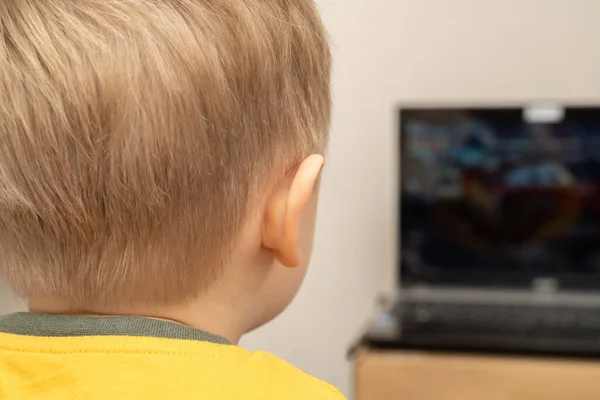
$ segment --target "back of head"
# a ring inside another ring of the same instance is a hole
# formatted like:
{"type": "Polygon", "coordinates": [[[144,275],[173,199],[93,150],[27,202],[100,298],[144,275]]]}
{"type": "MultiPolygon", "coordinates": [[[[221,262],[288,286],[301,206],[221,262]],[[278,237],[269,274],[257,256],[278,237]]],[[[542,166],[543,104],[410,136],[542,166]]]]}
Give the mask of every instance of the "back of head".
{"type": "Polygon", "coordinates": [[[274,172],[274,165],[290,165],[325,146],[330,113],[329,82],[330,57],[322,26],[312,0],[164,0],[142,1],[108,0],[0,1],[0,255],[0,273],[21,295],[65,298],[83,306],[104,306],[116,302],[164,304],[185,301],[217,279],[235,244],[262,179],[274,172]]]}

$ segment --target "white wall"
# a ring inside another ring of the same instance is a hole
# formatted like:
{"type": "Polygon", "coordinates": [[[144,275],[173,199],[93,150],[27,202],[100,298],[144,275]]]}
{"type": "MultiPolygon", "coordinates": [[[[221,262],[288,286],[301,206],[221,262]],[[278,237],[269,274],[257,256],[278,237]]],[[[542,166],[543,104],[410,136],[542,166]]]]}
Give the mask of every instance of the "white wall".
{"type": "Polygon", "coordinates": [[[316,248],[309,278],[297,301],[279,320],[246,338],[244,343],[247,347],[268,349],[350,393],[350,370],[344,356],[349,343],[362,328],[370,313],[377,293],[391,286],[394,260],[394,187],[396,124],[394,106],[403,102],[506,102],[542,99],[592,103],[600,100],[600,0],[322,0],[322,10],[332,37],[335,62],[333,87],[335,107],[329,164],[323,184],[316,248]]]}
{"type": "MultiPolygon", "coordinates": [[[[350,370],[345,355],[349,343],[361,330],[371,313],[376,295],[393,287],[394,237],[395,105],[404,102],[424,101],[503,102],[542,99],[592,102],[600,97],[600,0],[321,0],[321,7],[332,37],[335,62],[333,89],[335,105],[332,146],[323,185],[317,240],[313,263],[305,287],[291,308],[277,321],[244,339],[243,345],[252,349],[267,349],[350,393],[350,370]]],[[[0,314],[15,309],[0,292],[0,314]]]]}
{"type": "Polygon", "coordinates": [[[0,281],[0,315],[20,311],[25,311],[26,309],[24,302],[16,299],[12,294],[10,290],[0,281]]]}

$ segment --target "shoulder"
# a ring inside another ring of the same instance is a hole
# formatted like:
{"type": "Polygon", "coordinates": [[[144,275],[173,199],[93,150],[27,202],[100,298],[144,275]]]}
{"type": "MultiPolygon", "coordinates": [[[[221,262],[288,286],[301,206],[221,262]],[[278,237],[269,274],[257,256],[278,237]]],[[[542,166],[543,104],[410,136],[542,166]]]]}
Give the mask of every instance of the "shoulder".
{"type": "Polygon", "coordinates": [[[253,361],[260,365],[260,370],[273,378],[271,381],[274,390],[280,390],[280,393],[287,397],[278,397],[284,399],[308,399],[331,400],[345,400],[345,396],[336,388],[328,383],[306,373],[294,366],[271,354],[264,352],[253,352],[250,357],[253,361]]]}

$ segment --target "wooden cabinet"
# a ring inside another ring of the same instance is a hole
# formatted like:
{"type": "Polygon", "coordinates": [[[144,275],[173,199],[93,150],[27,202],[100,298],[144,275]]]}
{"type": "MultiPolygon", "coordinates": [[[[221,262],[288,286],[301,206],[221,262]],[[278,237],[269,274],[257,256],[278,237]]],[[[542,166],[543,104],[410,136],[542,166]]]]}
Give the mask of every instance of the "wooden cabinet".
{"type": "Polygon", "coordinates": [[[423,352],[381,351],[366,349],[359,349],[354,356],[355,400],[554,400],[600,400],[600,361],[569,360],[546,358],[522,358],[454,355],[423,352]]]}

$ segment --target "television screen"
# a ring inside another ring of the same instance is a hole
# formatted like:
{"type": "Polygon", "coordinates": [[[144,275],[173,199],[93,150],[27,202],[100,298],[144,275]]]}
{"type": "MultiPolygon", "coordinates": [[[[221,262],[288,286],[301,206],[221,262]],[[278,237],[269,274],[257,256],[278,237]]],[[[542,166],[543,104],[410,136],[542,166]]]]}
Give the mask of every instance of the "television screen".
{"type": "Polygon", "coordinates": [[[508,276],[523,276],[600,275],[600,109],[584,108],[567,108],[559,120],[550,122],[534,122],[526,120],[524,109],[405,109],[401,111],[401,244],[402,276],[416,279],[449,276],[455,277],[476,275],[493,281],[508,276]]]}

